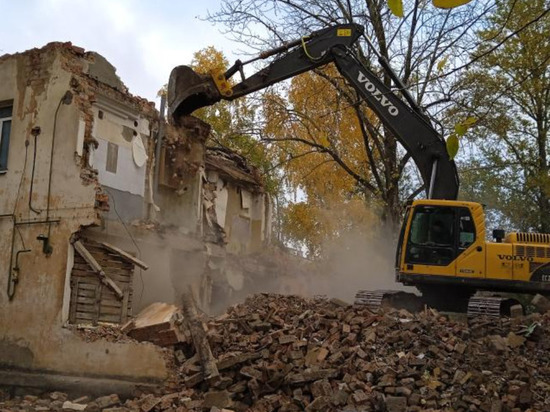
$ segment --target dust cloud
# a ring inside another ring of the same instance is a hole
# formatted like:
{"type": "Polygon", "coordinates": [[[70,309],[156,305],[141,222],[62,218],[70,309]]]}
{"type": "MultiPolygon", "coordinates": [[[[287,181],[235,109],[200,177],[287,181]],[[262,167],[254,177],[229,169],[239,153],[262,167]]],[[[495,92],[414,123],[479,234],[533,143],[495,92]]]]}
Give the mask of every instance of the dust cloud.
{"type": "Polygon", "coordinates": [[[136,309],[140,309],[156,301],[180,304],[182,292],[190,285],[201,308],[211,314],[221,314],[228,306],[244,301],[248,295],[259,293],[291,294],[309,297],[320,295],[339,298],[351,303],[359,290],[389,289],[414,291],[414,288],[407,288],[395,281],[394,261],[397,241],[390,230],[372,227],[366,228],[362,227],[347,232],[339,237],[328,241],[323,245],[324,257],[312,261],[292,254],[274,246],[264,249],[262,253],[250,255],[219,254],[209,257],[200,242],[178,245],[182,248],[173,249],[174,239],[165,239],[166,243],[142,248],[142,257],[150,266],[150,270],[138,278],[136,309]]]}
{"type": "Polygon", "coordinates": [[[318,279],[314,278],[311,284],[311,293],[316,294],[321,294],[342,299],[349,302],[353,302],[356,292],[361,290],[391,289],[396,290],[412,290],[395,281],[395,257],[397,240],[393,238],[390,231],[379,230],[375,233],[366,234],[356,231],[328,242],[325,246],[327,256],[318,279]]]}
{"type": "Polygon", "coordinates": [[[256,266],[254,271],[245,275],[245,280],[242,289],[233,291],[228,304],[236,303],[245,299],[248,295],[256,293],[274,293],[298,295],[309,297],[321,295],[330,298],[335,297],[351,303],[354,301],[355,295],[359,290],[375,290],[380,289],[403,290],[413,292],[414,288],[406,287],[395,281],[394,263],[397,240],[388,231],[371,229],[367,232],[358,230],[349,232],[339,238],[327,242],[323,247],[324,257],[318,260],[311,261],[281,252],[271,252],[268,257],[259,257],[260,264],[256,266]]]}

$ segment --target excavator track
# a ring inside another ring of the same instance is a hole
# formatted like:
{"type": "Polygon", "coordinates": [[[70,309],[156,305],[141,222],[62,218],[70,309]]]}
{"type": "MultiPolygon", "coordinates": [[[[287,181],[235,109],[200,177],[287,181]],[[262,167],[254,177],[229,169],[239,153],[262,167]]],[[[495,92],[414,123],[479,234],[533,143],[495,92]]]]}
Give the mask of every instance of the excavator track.
{"type": "Polygon", "coordinates": [[[354,304],[367,307],[370,311],[377,311],[383,307],[391,307],[397,309],[405,309],[412,312],[415,312],[421,309],[423,305],[420,297],[412,293],[395,290],[376,290],[372,291],[366,290],[361,290],[356,293],[355,297],[354,304]]]}
{"type": "MultiPolygon", "coordinates": [[[[421,297],[414,294],[395,290],[361,290],[356,293],[354,304],[364,306],[370,310],[375,312],[382,308],[408,309],[408,311],[415,312],[420,310],[424,307],[424,303],[421,297]]],[[[499,296],[472,296],[468,302],[467,313],[468,317],[485,316],[497,318],[505,316],[510,316],[510,308],[515,305],[522,305],[516,299],[499,296]]]]}
{"type": "Polygon", "coordinates": [[[356,292],[354,304],[364,306],[372,310],[378,310],[382,306],[382,302],[385,296],[389,293],[393,293],[395,291],[380,290],[370,291],[364,290],[356,292]]]}
{"type": "Polygon", "coordinates": [[[478,316],[500,317],[505,316],[510,316],[510,308],[514,305],[521,305],[520,302],[515,299],[498,296],[473,296],[469,301],[467,315],[471,317],[478,316]]]}

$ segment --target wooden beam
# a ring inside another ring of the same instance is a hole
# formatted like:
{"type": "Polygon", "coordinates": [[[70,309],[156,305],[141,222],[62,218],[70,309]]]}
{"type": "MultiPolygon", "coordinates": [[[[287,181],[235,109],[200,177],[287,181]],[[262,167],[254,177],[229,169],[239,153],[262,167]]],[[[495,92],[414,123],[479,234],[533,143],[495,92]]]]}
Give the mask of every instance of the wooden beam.
{"type": "Polygon", "coordinates": [[[196,351],[201,363],[203,376],[205,380],[210,383],[213,383],[219,380],[219,372],[216,364],[216,360],[213,356],[211,350],[204,328],[204,325],[198,317],[197,310],[193,300],[191,288],[189,287],[182,292],[182,299],[184,318],[191,334],[196,351]]]}
{"type": "Polygon", "coordinates": [[[73,324],[76,323],[76,314],[77,310],[78,298],[79,281],[77,280],[73,282],[71,282],[71,296],[70,307],[69,322],[73,324]]]}
{"type": "Polygon", "coordinates": [[[124,296],[122,291],[114,281],[105,273],[100,265],[82,243],[78,240],[73,243],[74,248],[78,253],[90,266],[99,277],[102,283],[111,288],[115,293],[119,299],[123,299],[124,296]]]}
{"type": "Polygon", "coordinates": [[[129,287],[127,287],[124,291],[124,297],[122,301],[122,309],[120,323],[123,324],[127,322],[128,316],[128,309],[129,291],[129,287]]]}
{"type": "Polygon", "coordinates": [[[105,242],[101,242],[101,245],[110,251],[117,254],[124,259],[128,261],[145,270],[147,270],[149,267],[146,263],[140,260],[126,252],[120,249],[115,246],[105,242]]]}

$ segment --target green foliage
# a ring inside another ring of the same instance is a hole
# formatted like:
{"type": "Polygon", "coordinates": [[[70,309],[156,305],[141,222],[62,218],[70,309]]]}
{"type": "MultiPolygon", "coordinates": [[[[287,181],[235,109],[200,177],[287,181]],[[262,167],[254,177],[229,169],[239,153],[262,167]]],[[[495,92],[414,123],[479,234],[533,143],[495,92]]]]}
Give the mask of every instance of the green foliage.
{"type": "Polygon", "coordinates": [[[447,152],[451,161],[455,158],[458,153],[460,144],[459,142],[459,138],[463,137],[467,132],[476,122],[476,117],[468,117],[467,119],[454,125],[454,132],[447,138],[446,143],[447,152]]]}
{"type": "Polygon", "coordinates": [[[470,164],[462,169],[463,191],[473,196],[471,200],[477,200],[495,208],[518,229],[550,231],[550,190],[548,141],[550,128],[550,71],[548,61],[550,57],[550,20],[547,16],[522,29],[545,11],[548,2],[543,0],[525,2],[510,0],[499,1],[485,29],[478,33],[481,44],[472,57],[484,55],[471,70],[464,74],[457,85],[462,91],[459,107],[467,108],[462,113],[473,114],[477,118],[476,135],[469,138],[475,143],[470,164]],[[520,33],[511,37],[494,51],[488,52],[516,30],[520,33]]]}
{"type": "Polygon", "coordinates": [[[446,142],[446,146],[448,155],[451,160],[454,159],[459,149],[459,143],[458,138],[456,134],[452,134],[447,138],[446,142]]]}

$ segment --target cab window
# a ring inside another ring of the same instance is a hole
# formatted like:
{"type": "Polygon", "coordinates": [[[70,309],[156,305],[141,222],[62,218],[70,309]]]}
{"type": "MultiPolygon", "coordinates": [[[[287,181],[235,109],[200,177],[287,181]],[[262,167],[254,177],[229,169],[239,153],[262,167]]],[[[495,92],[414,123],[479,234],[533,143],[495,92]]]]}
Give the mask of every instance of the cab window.
{"type": "Polygon", "coordinates": [[[469,210],[464,208],[459,210],[459,249],[465,249],[475,242],[476,238],[475,227],[472,217],[469,210]]]}
{"type": "Polygon", "coordinates": [[[461,253],[475,241],[475,226],[469,209],[461,207],[429,206],[416,206],[411,223],[407,246],[405,263],[439,265],[448,265],[461,253]]]}
{"type": "Polygon", "coordinates": [[[455,210],[453,208],[443,207],[420,206],[415,209],[411,224],[410,233],[407,248],[406,263],[413,263],[437,265],[448,265],[455,258],[454,235],[455,210]]]}

